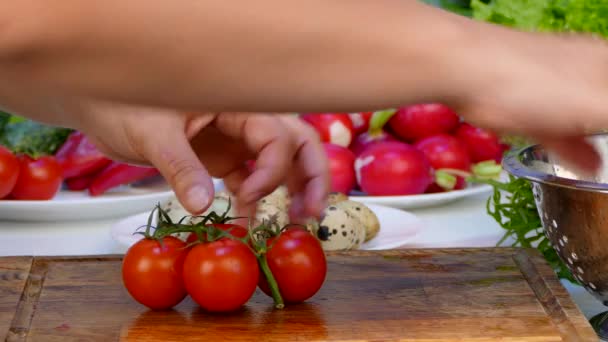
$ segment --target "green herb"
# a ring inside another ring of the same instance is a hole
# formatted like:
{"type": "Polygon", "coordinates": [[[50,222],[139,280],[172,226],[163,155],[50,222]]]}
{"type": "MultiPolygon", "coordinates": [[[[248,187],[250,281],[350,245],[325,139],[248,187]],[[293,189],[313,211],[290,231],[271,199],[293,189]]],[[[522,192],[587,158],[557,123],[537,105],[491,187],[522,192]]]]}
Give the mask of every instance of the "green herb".
{"type": "Polygon", "coordinates": [[[51,126],[29,120],[16,116],[8,115],[3,112],[0,116],[0,145],[6,146],[16,153],[21,153],[28,154],[34,157],[45,155],[54,155],[67,139],[72,130],[64,128],[51,126]]]}
{"type": "Polygon", "coordinates": [[[456,13],[464,16],[471,17],[472,15],[472,10],[470,0],[421,0],[424,2],[444,9],[448,11],[456,13]]]}
{"type": "Polygon", "coordinates": [[[578,283],[551,245],[544,232],[538,212],[530,182],[524,179],[509,176],[508,182],[502,182],[490,179],[479,179],[474,181],[493,185],[493,195],[487,200],[487,211],[506,231],[503,237],[496,245],[501,246],[508,240],[512,240],[511,247],[537,248],[552,267],[560,278],[569,280],[573,283],[578,283]]]}
{"type": "Polygon", "coordinates": [[[529,31],[558,32],[580,32],[597,34],[608,38],[608,1],[598,0],[494,0],[483,2],[479,0],[471,0],[472,18],[529,31]]]}

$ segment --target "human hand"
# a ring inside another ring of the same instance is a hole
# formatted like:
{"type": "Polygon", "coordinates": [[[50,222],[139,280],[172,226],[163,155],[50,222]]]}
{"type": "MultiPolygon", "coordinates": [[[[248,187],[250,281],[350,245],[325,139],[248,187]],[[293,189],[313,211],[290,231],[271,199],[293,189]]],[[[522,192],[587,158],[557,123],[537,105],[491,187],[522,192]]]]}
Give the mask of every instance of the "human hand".
{"type": "Polygon", "coordinates": [[[249,214],[253,209],[256,201],[270,193],[278,186],[286,183],[293,197],[292,216],[301,218],[319,215],[329,187],[327,163],[322,147],[315,132],[295,118],[290,116],[236,113],[205,114],[183,113],[162,109],[94,102],[89,102],[80,106],[80,129],[88,135],[104,153],[115,159],[137,164],[150,164],[156,167],[170,184],[184,207],[193,214],[201,213],[210,205],[214,195],[214,188],[210,177],[222,178],[229,190],[237,195],[237,205],[240,211],[249,214]],[[252,173],[247,169],[245,161],[256,159],[256,168],[252,173]]]}
{"type": "MultiPolygon", "coordinates": [[[[600,165],[599,157],[593,147],[584,140],[584,136],[608,128],[608,44],[601,40],[575,35],[558,35],[523,33],[497,28],[491,43],[488,39],[478,42],[482,52],[474,62],[479,65],[476,69],[478,73],[469,75],[474,86],[466,87],[467,94],[462,101],[457,101],[459,111],[470,121],[484,127],[500,132],[525,135],[542,144],[562,157],[564,161],[581,172],[594,172],[600,165]],[[480,60],[492,61],[485,65],[480,60]]],[[[492,36],[491,28],[483,37],[492,36]]]]}

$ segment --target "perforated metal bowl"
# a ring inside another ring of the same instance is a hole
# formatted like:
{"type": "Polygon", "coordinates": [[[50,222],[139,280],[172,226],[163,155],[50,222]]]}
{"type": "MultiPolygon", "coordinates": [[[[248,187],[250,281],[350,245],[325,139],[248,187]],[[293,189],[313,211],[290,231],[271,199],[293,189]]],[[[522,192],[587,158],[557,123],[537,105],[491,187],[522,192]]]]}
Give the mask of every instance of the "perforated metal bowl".
{"type": "MultiPolygon", "coordinates": [[[[589,141],[594,145],[602,157],[603,163],[602,169],[597,175],[591,176],[580,175],[567,167],[555,156],[549,153],[540,145],[532,146],[508,155],[503,162],[504,169],[516,177],[531,181],[537,207],[545,232],[553,247],[575,277],[590,293],[608,307],[608,134],[600,134],[588,137],[589,141]]],[[[604,314],[592,319],[592,324],[600,336],[607,334],[597,322],[606,324],[608,315],[604,314]]]]}

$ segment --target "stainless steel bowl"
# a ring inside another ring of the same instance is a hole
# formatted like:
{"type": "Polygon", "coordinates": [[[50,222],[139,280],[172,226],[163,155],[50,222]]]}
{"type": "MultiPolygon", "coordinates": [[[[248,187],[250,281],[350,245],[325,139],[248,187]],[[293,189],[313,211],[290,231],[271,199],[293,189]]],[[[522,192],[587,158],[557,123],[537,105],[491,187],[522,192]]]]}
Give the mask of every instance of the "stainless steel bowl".
{"type": "MultiPolygon", "coordinates": [[[[514,176],[531,181],[537,207],[545,232],[553,247],[575,277],[590,293],[608,307],[608,134],[600,134],[588,137],[589,141],[594,145],[601,156],[604,164],[600,172],[594,176],[583,176],[570,169],[555,156],[549,153],[540,145],[532,146],[510,154],[503,161],[504,169],[514,176]]],[[[600,336],[608,335],[608,314],[601,314],[590,321],[600,336]]]]}

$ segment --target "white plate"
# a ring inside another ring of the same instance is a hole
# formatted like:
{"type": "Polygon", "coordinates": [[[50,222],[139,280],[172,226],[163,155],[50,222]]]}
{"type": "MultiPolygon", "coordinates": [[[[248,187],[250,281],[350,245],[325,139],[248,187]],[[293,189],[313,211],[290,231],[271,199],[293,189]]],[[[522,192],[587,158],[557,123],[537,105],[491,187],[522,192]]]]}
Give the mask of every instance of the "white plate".
{"type": "Polygon", "coordinates": [[[151,210],[156,204],[169,198],[173,193],[165,181],[161,179],[158,179],[128,186],[118,187],[98,197],[90,197],[86,191],[71,191],[61,190],[54,199],[46,201],[32,201],[0,200],[0,220],[7,221],[30,221],[45,222],[102,219],[122,217],[151,210]]]}
{"type": "Polygon", "coordinates": [[[372,204],[382,205],[399,209],[416,209],[420,208],[444,205],[464,198],[486,193],[490,193],[493,190],[491,186],[483,184],[475,184],[461,190],[456,190],[448,192],[416,195],[398,196],[371,196],[351,195],[350,199],[363,203],[367,205],[372,204]]]}
{"type": "MultiPolygon", "coordinates": [[[[380,223],[380,231],[376,237],[362,245],[362,250],[379,250],[396,248],[404,245],[411,241],[423,228],[422,221],[413,214],[393,208],[375,205],[367,206],[378,216],[380,223]]],[[[131,216],[115,224],[111,229],[111,234],[114,240],[127,249],[142,238],[141,234],[133,234],[137,229],[146,225],[150,213],[144,213],[131,216]]]]}

